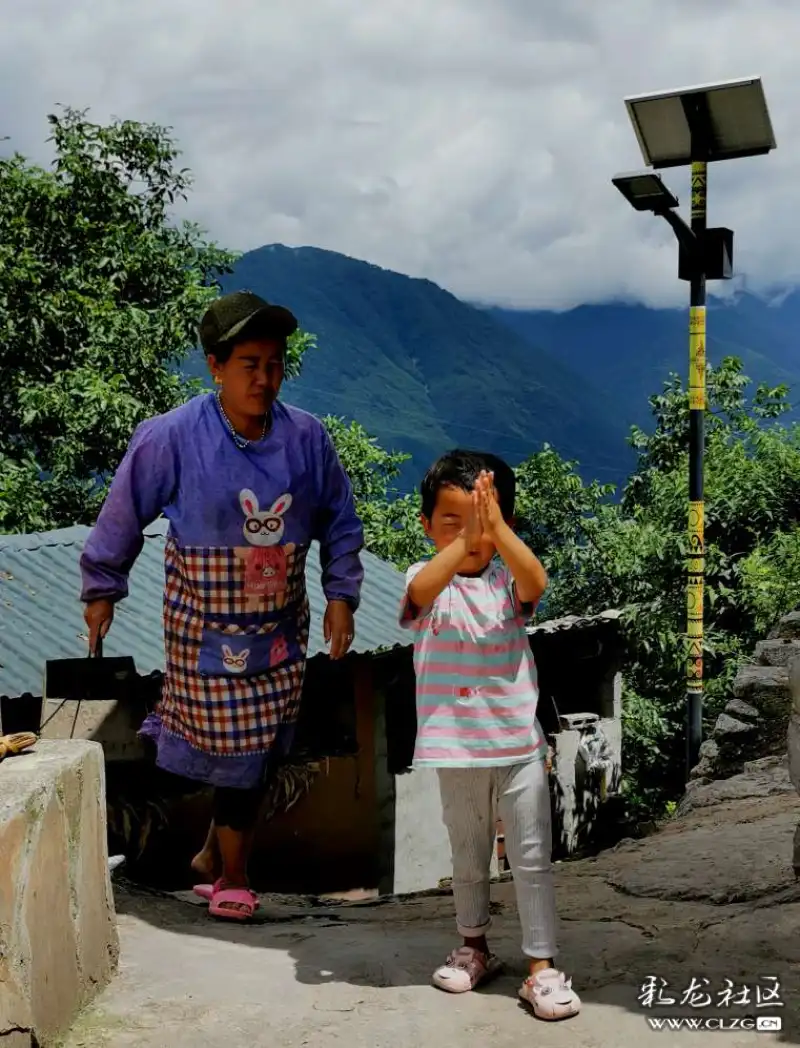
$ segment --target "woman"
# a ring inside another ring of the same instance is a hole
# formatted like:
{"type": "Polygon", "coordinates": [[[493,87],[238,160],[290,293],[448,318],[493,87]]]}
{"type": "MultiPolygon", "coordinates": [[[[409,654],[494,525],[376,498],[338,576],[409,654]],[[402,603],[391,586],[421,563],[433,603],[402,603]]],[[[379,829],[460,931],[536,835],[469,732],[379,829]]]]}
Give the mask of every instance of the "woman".
{"type": "Polygon", "coordinates": [[[156,712],[140,730],[156,742],[158,767],[214,787],[213,821],[207,844],[192,866],[211,875],[218,855],[220,876],[208,891],[211,914],[232,919],[250,918],[258,902],[248,886],[247,861],[260,804],[270,777],[289,747],[299,708],[309,633],[309,613],[304,567],[310,541],[319,540],[327,607],[323,630],[332,658],[342,658],[352,642],[363,574],[359,555],[364,539],[350,484],[323,425],[316,418],[277,399],[284,376],[286,341],[298,326],[288,309],[271,305],[248,291],[217,299],[204,316],[199,334],[217,390],[138,426],[81,557],[82,593],[92,653],[111,625],[116,602],[127,595],[128,575],[143,545],[143,530],[163,512],[170,524],[165,553],[164,621],[166,664],[162,696],[156,712]]]}

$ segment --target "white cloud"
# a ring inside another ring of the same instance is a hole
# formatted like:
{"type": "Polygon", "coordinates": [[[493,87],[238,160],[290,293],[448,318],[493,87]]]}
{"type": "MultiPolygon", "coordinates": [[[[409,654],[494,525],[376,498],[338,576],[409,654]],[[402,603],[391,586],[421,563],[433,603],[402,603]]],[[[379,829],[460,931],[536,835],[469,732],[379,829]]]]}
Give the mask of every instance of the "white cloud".
{"type": "MultiPolygon", "coordinates": [[[[386,0],[153,0],[99,4],[92,0],[27,0],[25,5],[0,0],[0,127],[15,147],[38,160],[47,160],[45,116],[57,102],[90,107],[96,120],[115,115],[171,124],[197,181],[187,212],[227,246],[244,250],[270,242],[326,247],[437,282],[465,298],[550,309],[626,296],[652,304],[682,304],[687,290],[676,278],[677,251],[665,223],[633,212],[610,184],[611,175],[643,164],[621,100],[627,94],[760,73],[764,78],[779,147],[771,156],[713,166],[709,173],[710,222],[735,228],[737,271],[747,273],[750,288],[800,281],[795,245],[800,233],[800,210],[794,206],[800,143],[791,131],[800,93],[795,51],[800,34],[800,4],[786,0],[386,0]]],[[[664,176],[683,201],[688,201],[688,171],[678,169],[664,176]]]]}

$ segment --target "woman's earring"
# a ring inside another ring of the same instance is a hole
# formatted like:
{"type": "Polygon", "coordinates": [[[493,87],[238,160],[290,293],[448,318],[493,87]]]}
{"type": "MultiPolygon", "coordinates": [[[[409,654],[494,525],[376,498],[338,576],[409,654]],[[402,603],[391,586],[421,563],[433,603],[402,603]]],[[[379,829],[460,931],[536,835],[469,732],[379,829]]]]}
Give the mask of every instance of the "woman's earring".
{"type": "Polygon", "coordinates": [[[217,374],[214,378],[214,382],[218,385],[222,385],[222,381],[220,376],[217,374]]]}

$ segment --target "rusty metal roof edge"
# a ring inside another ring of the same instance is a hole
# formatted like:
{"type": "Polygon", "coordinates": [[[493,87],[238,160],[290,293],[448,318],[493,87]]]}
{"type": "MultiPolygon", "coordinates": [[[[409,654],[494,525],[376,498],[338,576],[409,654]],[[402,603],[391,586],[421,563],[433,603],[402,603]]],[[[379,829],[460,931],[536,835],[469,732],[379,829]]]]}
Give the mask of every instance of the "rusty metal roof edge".
{"type": "Polygon", "coordinates": [[[526,630],[529,636],[538,633],[552,633],[580,629],[587,629],[605,623],[617,622],[624,614],[621,609],[608,609],[596,614],[583,616],[577,615],[568,616],[558,619],[544,620],[540,622],[533,621],[527,625],[526,630]]]}
{"type": "MultiPolygon", "coordinates": [[[[90,525],[74,525],[69,527],[42,532],[0,534],[0,552],[11,550],[36,550],[43,547],[68,546],[84,542],[92,530],[90,525]]],[[[145,528],[143,534],[145,538],[166,536],[169,526],[169,520],[161,517],[145,528]]]]}

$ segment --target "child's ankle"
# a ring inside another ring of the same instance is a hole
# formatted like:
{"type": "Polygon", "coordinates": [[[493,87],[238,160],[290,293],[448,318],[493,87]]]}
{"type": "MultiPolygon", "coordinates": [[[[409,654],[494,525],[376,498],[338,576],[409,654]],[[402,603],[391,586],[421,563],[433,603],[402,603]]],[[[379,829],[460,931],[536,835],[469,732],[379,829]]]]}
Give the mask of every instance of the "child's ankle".
{"type": "Polygon", "coordinates": [[[489,955],[489,949],[486,937],[484,935],[476,938],[464,938],[463,942],[464,946],[475,950],[487,956],[489,955]]]}
{"type": "Polygon", "coordinates": [[[529,958],[529,975],[532,976],[537,974],[542,971],[555,968],[555,964],[553,959],[539,959],[529,958]]]}

